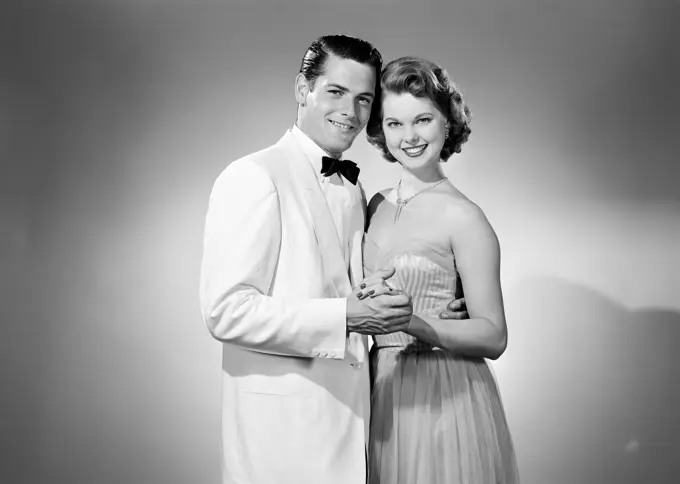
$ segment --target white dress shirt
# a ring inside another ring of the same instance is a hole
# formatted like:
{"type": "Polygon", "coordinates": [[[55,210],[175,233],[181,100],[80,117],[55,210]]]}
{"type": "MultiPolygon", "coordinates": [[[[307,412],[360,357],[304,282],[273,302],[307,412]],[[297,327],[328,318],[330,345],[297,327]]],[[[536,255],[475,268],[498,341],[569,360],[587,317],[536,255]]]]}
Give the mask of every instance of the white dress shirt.
{"type": "Polygon", "coordinates": [[[307,156],[316,174],[329,207],[343,251],[345,266],[349,271],[350,252],[350,239],[351,195],[345,184],[349,182],[337,173],[327,177],[321,174],[323,156],[331,156],[320,147],[295,124],[291,131],[295,141],[307,156]]]}

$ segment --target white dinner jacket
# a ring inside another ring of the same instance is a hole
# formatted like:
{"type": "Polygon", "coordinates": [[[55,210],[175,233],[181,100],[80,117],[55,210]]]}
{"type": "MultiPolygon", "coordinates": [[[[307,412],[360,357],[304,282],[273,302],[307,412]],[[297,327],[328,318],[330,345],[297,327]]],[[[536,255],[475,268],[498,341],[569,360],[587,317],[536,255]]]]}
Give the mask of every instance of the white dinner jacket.
{"type": "Polygon", "coordinates": [[[289,131],[277,144],[233,162],[220,174],[212,190],[206,219],[200,293],[203,318],[213,337],[223,343],[222,399],[223,483],[261,484],[286,483],[365,484],[366,474],[365,448],[368,436],[370,398],[367,362],[367,337],[346,332],[346,298],[363,276],[361,251],[366,205],[360,185],[355,186],[344,180],[352,196],[351,217],[350,270],[348,274],[331,213],[312,165],[289,131]]]}

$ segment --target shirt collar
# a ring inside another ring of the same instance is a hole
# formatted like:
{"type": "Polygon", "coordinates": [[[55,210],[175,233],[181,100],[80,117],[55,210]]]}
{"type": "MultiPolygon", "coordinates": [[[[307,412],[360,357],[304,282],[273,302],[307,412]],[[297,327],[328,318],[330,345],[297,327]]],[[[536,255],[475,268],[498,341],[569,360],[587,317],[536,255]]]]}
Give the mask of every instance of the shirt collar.
{"type": "Polygon", "coordinates": [[[322,157],[330,155],[317,144],[295,124],[294,124],[291,130],[291,133],[296,142],[306,155],[314,170],[319,180],[322,181],[325,177],[321,174],[322,164],[322,157]]]}

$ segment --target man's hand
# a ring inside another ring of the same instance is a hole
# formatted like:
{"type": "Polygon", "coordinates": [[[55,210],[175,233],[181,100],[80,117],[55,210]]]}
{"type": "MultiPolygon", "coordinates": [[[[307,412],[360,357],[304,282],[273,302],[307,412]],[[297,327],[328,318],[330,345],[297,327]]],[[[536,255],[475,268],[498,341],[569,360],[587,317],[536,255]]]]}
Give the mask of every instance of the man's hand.
{"type": "MultiPolygon", "coordinates": [[[[396,294],[400,292],[389,285],[386,281],[394,275],[395,271],[395,267],[389,266],[374,273],[370,276],[365,278],[359,286],[360,290],[357,295],[358,299],[375,298],[383,295],[396,294]]],[[[439,315],[440,319],[458,320],[469,319],[469,315],[467,309],[462,284],[459,278],[457,282],[457,288],[455,298],[449,302],[444,310],[439,315]]]]}
{"type": "Polygon", "coordinates": [[[439,319],[454,319],[456,320],[469,319],[469,315],[467,309],[464,296],[457,299],[452,300],[447,306],[445,310],[439,314],[439,319]]]}
{"type": "Polygon", "coordinates": [[[413,310],[411,298],[409,295],[397,290],[379,296],[360,299],[358,295],[362,290],[356,287],[347,300],[347,327],[349,331],[369,335],[377,335],[406,330],[410,322],[413,310]]]}

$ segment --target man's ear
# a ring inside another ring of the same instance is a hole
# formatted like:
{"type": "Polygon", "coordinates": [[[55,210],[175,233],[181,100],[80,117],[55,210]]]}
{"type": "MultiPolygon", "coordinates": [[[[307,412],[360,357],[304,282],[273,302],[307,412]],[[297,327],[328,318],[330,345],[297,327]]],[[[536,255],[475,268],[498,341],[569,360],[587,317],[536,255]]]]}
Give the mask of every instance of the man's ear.
{"type": "Polygon", "coordinates": [[[303,74],[299,73],[296,78],[295,83],[295,94],[296,100],[299,104],[303,106],[306,104],[307,96],[311,90],[309,82],[303,74]]]}

